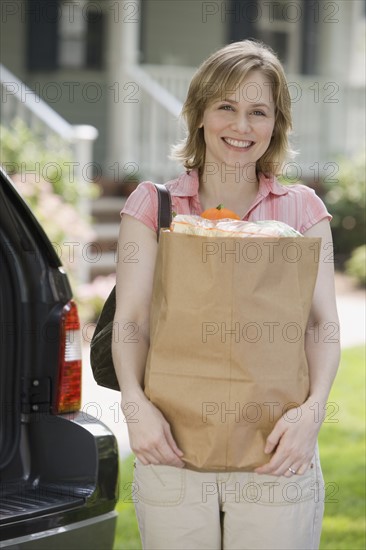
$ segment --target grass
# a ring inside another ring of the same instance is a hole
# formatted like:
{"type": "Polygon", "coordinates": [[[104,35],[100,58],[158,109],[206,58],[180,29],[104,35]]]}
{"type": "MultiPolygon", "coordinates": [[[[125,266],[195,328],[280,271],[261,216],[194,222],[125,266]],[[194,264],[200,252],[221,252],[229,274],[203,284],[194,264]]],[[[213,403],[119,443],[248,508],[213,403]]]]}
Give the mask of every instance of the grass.
{"type": "Polygon", "coordinates": [[[120,483],[120,494],[118,503],[116,509],[119,513],[114,546],[114,550],[138,550],[142,549],[139,534],[138,527],[133,504],[133,455],[131,455],[121,462],[120,474],[121,478],[120,483]]]}
{"type": "MultiPolygon", "coordinates": [[[[365,352],[362,346],[342,351],[341,366],[330,396],[326,419],[321,430],[319,440],[323,472],[326,483],[326,501],[320,550],[362,550],[366,549],[365,530],[365,403],[364,399],[365,381],[365,352]]],[[[141,546],[133,504],[133,487],[132,483],[133,467],[133,457],[130,456],[122,462],[121,471],[120,499],[117,508],[119,515],[114,550],[140,550],[141,546]]]]}
{"type": "Polygon", "coordinates": [[[324,477],[330,488],[335,493],[328,498],[331,491],[327,490],[325,513],[320,550],[362,550],[366,547],[365,534],[365,404],[364,396],[365,384],[365,353],[363,347],[347,349],[343,351],[340,369],[328,402],[333,402],[338,410],[332,419],[338,422],[325,422],[320,433],[319,441],[321,458],[324,477]]]}

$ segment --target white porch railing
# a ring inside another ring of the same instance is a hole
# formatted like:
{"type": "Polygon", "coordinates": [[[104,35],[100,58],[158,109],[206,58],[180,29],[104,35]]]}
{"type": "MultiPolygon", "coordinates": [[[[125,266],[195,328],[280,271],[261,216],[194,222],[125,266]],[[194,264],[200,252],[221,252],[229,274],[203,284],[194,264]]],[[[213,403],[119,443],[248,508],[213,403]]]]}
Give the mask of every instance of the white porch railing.
{"type": "MultiPolygon", "coordinates": [[[[291,139],[293,146],[299,153],[294,160],[287,163],[286,174],[292,178],[335,178],[338,170],[337,160],[339,155],[352,155],[365,146],[365,87],[357,87],[316,76],[289,75],[288,80],[292,103],[294,132],[291,139]]],[[[156,170],[158,175],[163,176],[174,168],[171,164],[162,165],[162,160],[167,157],[170,145],[177,142],[177,136],[183,136],[182,130],[177,135],[174,118],[178,109],[171,109],[167,101],[159,99],[159,93],[150,95],[150,81],[160,85],[160,89],[183,103],[195,68],[158,65],[141,65],[139,82],[144,91],[144,96],[140,104],[141,111],[139,137],[146,165],[149,169],[156,155],[152,152],[159,148],[156,170]]]]}
{"type": "MultiPolygon", "coordinates": [[[[67,122],[34,92],[18,79],[4,66],[0,65],[1,102],[0,106],[1,124],[11,130],[13,121],[18,118],[24,121],[31,130],[44,139],[44,147],[49,149],[50,143],[49,137],[56,136],[66,145],[72,157],[72,166],[69,161],[64,167],[60,166],[60,170],[65,169],[68,175],[82,184],[87,185],[91,182],[92,174],[93,144],[98,135],[97,129],[88,125],[72,125],[67,122]]],[[[87,282],[89,276],[89,267],[87,263],[82,261],[80,265],[80,279],[87,282]]],[[[83,214],[89,214],[89,200],[81,199],[78,205],[83,214]]],[[[27,166],[7,166],[3,163],[4,169],[14,171],[23,170],[27,171],[27,166]]]]}
{"type": "Polygon", "coordinates": [[[18,79],[6,68],[0,64],[1,106],[0,110],[1,116],[1,123],[10,128],[12,121],[17,117],[21,118],[28,126],[31,130],[33,129],[45,136],[48,134],[53,133],[63,139],[65,143],[69,144],[75,158],[76,177],[83,179],[83,169],[87,164],[92,162],[92,153],[93,143],[99,134],[95,127],[87,125],[71,125],[66,121],[34,92],[18,79]]]}
{"type": "MultiPolygon", "coordinates": [[[[154,180],[165,181],[176,175],[183,170],[177,163],[169,158],[171,145],[184,138],[184,129],[179,118],[182,103],[169,89],[153,78],[140,66],[135,65],[128,68],[128,77],[138,86],[139,98],[135,106],[130,105],[129,109],[136,108],[132,126],[129,130],[132,134],[134,155],[142,174],[148,178],[154,180]]],[[[132,139],[130,135],[125,139],[132,139]]]]}

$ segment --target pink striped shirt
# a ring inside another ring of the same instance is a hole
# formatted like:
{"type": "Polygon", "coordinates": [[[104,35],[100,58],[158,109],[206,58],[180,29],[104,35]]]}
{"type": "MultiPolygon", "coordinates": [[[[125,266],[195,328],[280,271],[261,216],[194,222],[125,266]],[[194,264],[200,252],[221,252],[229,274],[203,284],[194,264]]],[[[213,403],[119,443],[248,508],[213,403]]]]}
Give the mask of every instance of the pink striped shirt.
{"type": "MultiPolygon", "coordinates": [[[[275,177],[270,177],[260,174],[259,179],[259,189],[255,200],[242,219],[246,221],[273,220],[283,221],[301,233],[305,232],[319,221],[325,218],[330,221],[332,218],[321,199],[316,195],[313,189],[301,184],[285,186],[279,184],[275,177]]],[[[172,205],[172,210],[178,214],[192,214],[199,215],[203,212],[199,198],[199,180],[197,171],[193,170],[182,174],[176,179],[170,181],[165,184],[171,193],[172,205]]],[[[157,230],[157,216],[158,202],[156,189],[151,181],[143,181],[128,198],[121,212],[133,216],[155,231],[157,230]]]]}

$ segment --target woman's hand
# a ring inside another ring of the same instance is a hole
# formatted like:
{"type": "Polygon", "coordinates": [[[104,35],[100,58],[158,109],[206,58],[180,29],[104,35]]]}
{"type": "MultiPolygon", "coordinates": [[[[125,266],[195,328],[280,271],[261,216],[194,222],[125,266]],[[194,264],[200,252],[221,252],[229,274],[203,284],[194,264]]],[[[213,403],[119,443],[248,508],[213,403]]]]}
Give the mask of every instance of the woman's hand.
{"type": "Polygon", "coordinates": [[[183,467],[184,463],[181,459],[183,453],[177,446],[172,436],[169,424],[161,413],[146,397],[143,390],[145,371],[150,343],[150,314],[157,247],[156,233],[128,214],[124,214],[122,218],[118,246],[118,258],[116,292],[116,310],[114,320],[114,334],[112,340],[113,361],[122,396],[122,410],[126,418],[131,448],[142,464],[162,464],[183,467]],[[133,336],[122,332],[123,327],[133,327],[134,331],[133,336]],[[131,248],[133,252],[133,259],[127,260],[132,255],[131,248]]]}
{"type": "Polygon", "coordinates": [[[340,329],[336,305],[334,282],[334,270],[333,263],[329,257],[329,251],[332,251],[332,237],[329,222],[324,218],[304,233],[305,237],[320,237],[322,241],[320,252],[318,272],[308,324],[308,329],[305,336],[305,351],[309,367],[310,391],[310,398],[301,406],[291,410],[279,419],[267,439],[265,453],[275,452],[269,463],[256,469],[257,473],[264,474],[292,476],[294,472],[300,475],[306,472],[310,465],[315,449],[317,438],[325,413],[325,406],[339,363],[340,352],[339,339],[336,334],[329,338],[329,327],[340,329]],[[322,415],[318,419],[318,411],[323,411],[322,415]],[[315,339],[315,329],[317,335],[315,339]]]}
{"type": "Polygon", "coordinates": [[[142,464],[167,465],[178,467],[184,467],[185,463],[181,459],[183,453],[177,446],[171,433],[170,426],[160,411],[144,396],[139,396],[137,400],[127,402],[122,406],[122,410],[126,415],[131,449],[142,464]],[[128,414],[132,404],[136,411],[133,417],[128,414]]]}
{"type": "Polygon", "coordinates": [[[270,461],[266,464],[256,469],[255,473],[290,477],[296,473],[299,475],[304,474],[310,466],[315,450],[318,435],[323,419],[315,418],[314,409],[313,404],[308,401],[301,406],[291,409],[278,420],[267,439],[265,447],[265,453],[270,453],[276,448],[275,452],[270,461]]]}

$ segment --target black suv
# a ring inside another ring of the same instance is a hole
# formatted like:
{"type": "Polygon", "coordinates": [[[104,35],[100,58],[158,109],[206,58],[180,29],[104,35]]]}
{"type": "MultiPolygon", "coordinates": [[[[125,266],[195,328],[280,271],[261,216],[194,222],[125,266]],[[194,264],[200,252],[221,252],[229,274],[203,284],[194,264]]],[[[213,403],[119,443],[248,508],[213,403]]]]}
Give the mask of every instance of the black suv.
{"type": "Polygon", "coordinates": [[[118,451],[115,437],[101,422],[80,411],[81,387],[81,360],[80,323],[69,283],[55,250],[41,227],[4,172],[0,169],[0,328],[0,406],[0,547],[26,549],[92,549],[105,550],[113,547],[117,515],[114,509],[118,496],[118,451]]]}

